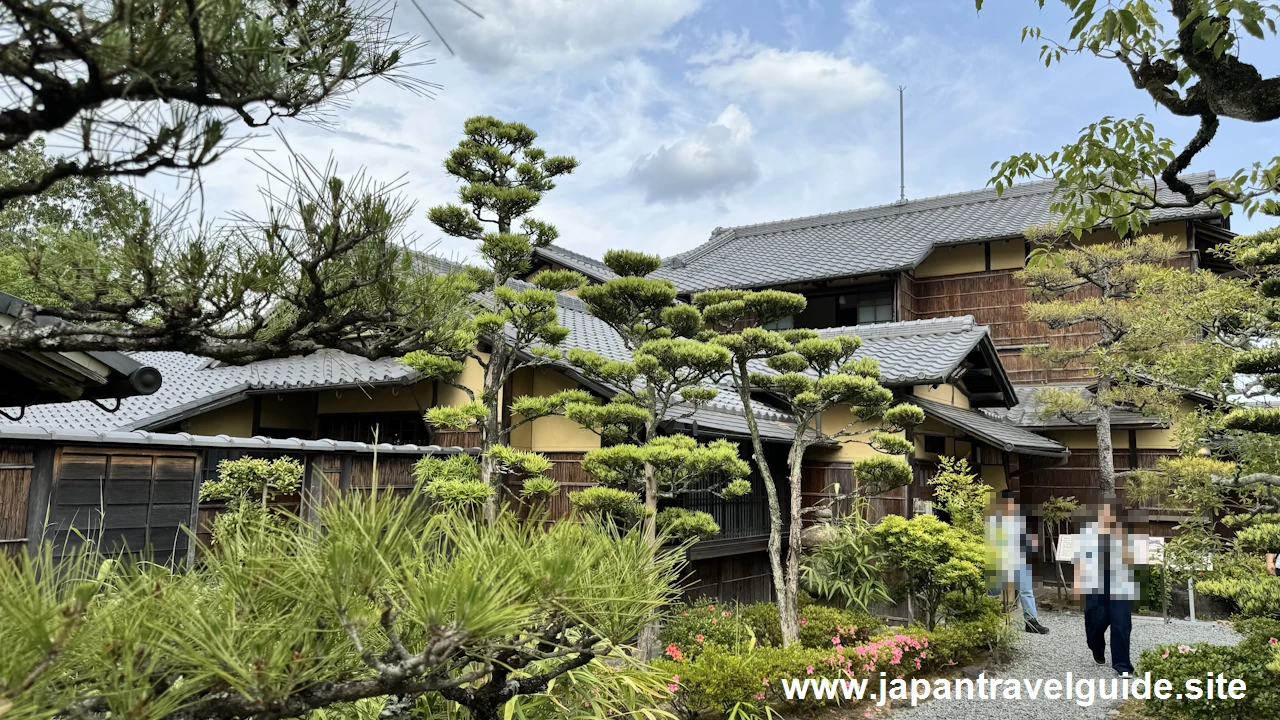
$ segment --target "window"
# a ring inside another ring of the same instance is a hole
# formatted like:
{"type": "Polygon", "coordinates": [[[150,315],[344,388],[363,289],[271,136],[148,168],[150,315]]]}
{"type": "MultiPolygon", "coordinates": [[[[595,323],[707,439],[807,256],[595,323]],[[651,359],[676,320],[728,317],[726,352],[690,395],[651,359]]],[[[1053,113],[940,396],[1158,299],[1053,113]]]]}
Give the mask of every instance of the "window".
{"type": "Polygon", "coordinates": [[[888,322],[892,320],[893,300],[892,290],[885,289],[876,291],[852,293],[841,295],[838,300],[838,315],[842,325],[851,325],[888,322]]]}
{"type": "Polygon", "coordinates": [[[926,435],[923,438],[923,448],[926,453],[939,454],[946,454],[946,438],[942,436],[926,435]]]}
{"type": "Polygon", "coordinates": [[[777,331],[793,329],[795,325],[794,321],[795,319],[793,315],[789,315],[764,325],[762,329],[777,331]]]}
{"type": "Polygon", "coordinates": [[[431,432],[420,412],[399,412],[331,414],[320,414],[319,419],[320,437],[335,440],[373,443],[376,437],[378,442],[396,444],[411,444],[426,445],[432,443],[431,432]]]}

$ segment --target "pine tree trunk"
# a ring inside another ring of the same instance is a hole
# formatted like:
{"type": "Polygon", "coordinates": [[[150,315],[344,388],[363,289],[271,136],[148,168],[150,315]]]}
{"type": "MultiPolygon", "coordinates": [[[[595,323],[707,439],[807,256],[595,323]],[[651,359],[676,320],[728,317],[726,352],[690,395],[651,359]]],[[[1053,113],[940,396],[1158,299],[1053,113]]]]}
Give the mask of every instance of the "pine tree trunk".
{"type": "Polygon", "coordinates": [[[800,562],[803,548],[802,467],[805,444],[798,440],[793,443],[789,458],[789,472],[788,483],[790,502],[788,530],[788,548],[785,571],[785,595],[788,601],[788,606],[785,614],[780,603],[779,613],[782,624],[784,646],[798,641],[799,627],[798,606],[800,562]]]}
{"type": "MultiPolygon", "coordinates": [[[[1116,478],[1111,431],[1111,408],[1105,401],[1098,406],[1098,417],[1096,425],[1096,439],[1099,467],[1099,486],[1103,499],[1111,499],[1116,497],[1116,478]]],[[[1110,377],[1102,374],[1098,381],[1098,396],[1103,396],[1110,388],[1110,377]]]]}
{"type": "Polygon", "coordinates": [[[769,466],[753,411],[748,381],[749,371],[746,358],[738,358],[735,381],[743,405],[752,443],[753,455],[764,486],[769,514],[769,531],[767,550],[776,603],[778,607],[784,647],[798,642],[798,612],[793,598],[786,598],[786,585],[781,544],[782,522],[780,503],[775,482],[769,466]],[[782,619],[788,617],[797,618],[791,625],[782,619]]]}
{"type": "MultiPolygon", "coordinates": [[[[656,518],[659,490],[655,470],[651,464],[646,463],[644,469],[645,479],[644,505],[647,515],[643,522],[643,529],[644,537],[651,546],[657,546],[656,518]]],[[[637,641],[639,655],[642,660],[649,661],[658,658],[658,638],[660,631],[660,619],[656,617],[643,627],[637,641]]]]}
{"type": "Polygon", "coordinates": [[[503,341],[495,341],[485,372],[482,399],[486,413],[481,422],[481,454],[479,458],[479,480],[494,491],[486,500],[484,508],[484,517],[486,522],[491,524],[496,521],[501,497],[501,477],[497,465],[490,452],[494,446],[501,444],[501,418],[502,388],[507,355],[507,349],[503,341]]]}

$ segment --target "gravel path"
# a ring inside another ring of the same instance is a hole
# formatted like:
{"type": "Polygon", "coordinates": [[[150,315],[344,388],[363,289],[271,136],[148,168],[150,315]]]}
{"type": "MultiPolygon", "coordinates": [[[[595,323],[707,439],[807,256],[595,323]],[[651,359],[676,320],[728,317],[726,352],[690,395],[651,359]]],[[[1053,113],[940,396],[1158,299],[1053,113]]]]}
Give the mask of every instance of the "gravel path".
{"type": "MultiPolygon", "coordinates": [[[[1048,635],[1026,634],[1014,650],[1012,662],[987,672],[987,677],[1030,679],[1045,678],[1063,679],[1069,670],[1076,678],[1103,678],[1109,680],[1117,677],[1109,666],[1101,667],[1095,664],[1085,643],[1083,617],[1079,612],[1041,613],[1040,619],[1052,632],[1048,635]]],[[[1091,707],[1080,707],[1072,700],[1027,700],[1022,700],[929,701],[916,708],[905,708],[892,713],[893,720],[990,720],[1008,718],[1024,718],[1028,720],[1106,719],[1110,710],[1121,705],[1120,701],[1096,700],[1091,707]]],[[[1239,638],[1227,625],[1207,622],[1174,621],[1166,625],[1161,618],[1134,617],[1131,640],[1133,661],[1136,665],[1141,651],[1159,645],[1204,642],[1233,645],[1239,638]]],[[[1110,645],[1108,641],[1108,661],[1110,661],[1110,645]]]]}

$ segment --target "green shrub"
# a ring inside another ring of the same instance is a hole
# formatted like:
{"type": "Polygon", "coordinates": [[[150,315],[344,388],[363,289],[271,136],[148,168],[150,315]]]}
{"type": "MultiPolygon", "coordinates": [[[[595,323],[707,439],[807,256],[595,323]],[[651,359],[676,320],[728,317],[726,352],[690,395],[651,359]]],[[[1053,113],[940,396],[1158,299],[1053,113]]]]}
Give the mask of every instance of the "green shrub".
{"type": "Polygon", "coordinates": [[[672,507],[660,511],[655,518],[659,532],[677,540],[701,539],[710,538],[720,533],[720,527],[709,513],[698,511],[692,511],[684,508],[672,507]]]}
{"type": "Polygon", "coordinates": [[[1016,636],[1011,636],[1003,613],[984,614],[975,619],[950,623],[925,633],[930,641],[930,656],[927,663],[931,669],[954,665],[963,665],[982,659],[992,652],[1005,649],[1011,645],[1016,636]]]}
{"type": "Polygon", "coordinates": [[[853,513],[834,526],[834,536],[808,551],[801,560],[801,576],[806,588],[834,604],[866,611],[868,606],[874,602],[891,600],[884,580],[881,559],[875,540],[870,533],[870,526],[856,507],[853,513]]]}
{"type": "Polygon", "coordinates": [[[658,661],[657,666],[670,674],[670,686],[676,690],[672,705],[683,717],[692,719],[709,710],[739,717],[767,717],[769,708],[784,706],[818,706],[832,703],[810,699],[806,701],[788,701],[783,692],[781,679],[825,678],[834,680],[852,677],[878,678],[879,671],[908,676],[923,668],[930,651],[929,640],[920,633],[888,635],[854,646],[829,645],[825,648],[759,646],[735,649],[713,644],[705,645],[697,656],[658,661]]]}
{"type": "MultiPolygon", "coordinates": [[[[800,644],[804,647],[819,649],[833,647],[832,638],[839,636],[844,644],[863,642],[882,632],[885,626],[882,620],[864,612],[829,607],[810,603],[800,607],[800,644]]],[[[777,606],[772,603],[758,603],[743,608],[742,617],[750,626],[758,642],[764,645],[781,646],[781,632],[777,606]]]]}
{"type": "Polygon", "coordinates": [[[659,636],[661,646],[668,649],[667,656],[697,657],[705,646],[713,644],[723,648],[734,649],[749,648],[757,643],[757,638],[752,628],[743,615],[744,608],[734,603],[722,603],[710,598],[700,598],[692,603],[673,606],[668,612],[664,626],[659,636]],[[673,645],[676,652],[670,652],[673,645]]]}
{"type": "Polygon", "coordinates": [[[1157,720],[1251,720],[1280,717],[1280,670],[1267,667],[1274,659],[1269,640],[1251,633],[1237,646],[1218,646],[1202,643],[1191,646],[1162,646],[1143,652],[1138,663],[1138,674],[1151,672],[1153,679],[1168,679],[1176,690],[1184,689],[1187,679],[1198,679],[1203,684],[1210,675],[1243,680],[1247,687],[1244,698],[1236,700],[1229,697],[1208,699],[1207,694],[1198,699],[1190,699],[1184,691],[1182,698],[1148,699],[1143,702],[1143,713],[1157,720]]]}
{"type": "Polygon", "coordinates": [[[922,618],[929,629],[934,628],[940,618],[938,611],[948,592],[965,590],[979,593],[984,587],[986,560],[984,542],[980,537],[954,527],[930,515],[920,515],[909,520],[897,515],[888,515],[872,530],[889,568],[901,571],[906,579],[905,590],[914,596],[922,618]]]}
{"type": "Polygon", "coordinates": [[[1240,615],[1247,617],[1263,617],[1280,618],[1280,578],[1267,573],[1262,558],[1236,553],[1214,556],[1214,569],[1195,582],[1197,591],[1225,599],[1233,604],[1240,615]]]}

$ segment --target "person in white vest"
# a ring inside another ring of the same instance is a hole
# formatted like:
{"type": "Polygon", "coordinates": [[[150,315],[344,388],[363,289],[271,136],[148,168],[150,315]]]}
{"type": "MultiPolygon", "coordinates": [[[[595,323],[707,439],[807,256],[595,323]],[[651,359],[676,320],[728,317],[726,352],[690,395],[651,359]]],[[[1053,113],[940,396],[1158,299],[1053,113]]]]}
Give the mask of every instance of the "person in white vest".
{"type": "Polygon", "coordinates": [[[995,556],[990,564],[990,595],[999,596],[1001,588],[1008,583],[1014,586],[1023,614],[1026,633],[1049,634],[1049,629],[1039,622],[1033,588],[1032,574],[1028,560],[1029,554],[1037,550],[1039,543],[1038,535],[1028,533],[1026,519],[1019,511],[1010,491],[1005,490],[993,505],[986,519],[985,531],[988,548],[995,556]]]}
{"type": "Polygon", "coordinates": [[[1134,576],[1136,544],[1146,539],[1129,534],[1119,519],[1121,507],[1116,500],[1100,504],[1096,521],[1088,523],[1081,531],[1076,552],[1070,559],[1075,563],[1075,596],[1083,599],[1086,641],[1097,664],[1106,665],[1106,631],[1110,628],[1111,650],[1111,667],[1119,674],[1130,674],[1135,670],[1130,658],[1130,642],[1133,606],[1139,598],[1139,585],[1134,576]]]}

